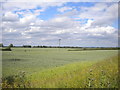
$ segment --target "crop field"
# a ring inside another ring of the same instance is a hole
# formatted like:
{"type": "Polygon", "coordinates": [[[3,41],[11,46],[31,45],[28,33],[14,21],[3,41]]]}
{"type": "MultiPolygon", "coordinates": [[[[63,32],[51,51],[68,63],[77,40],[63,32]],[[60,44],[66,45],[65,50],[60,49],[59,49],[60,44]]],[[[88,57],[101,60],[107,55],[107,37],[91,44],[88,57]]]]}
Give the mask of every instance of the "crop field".
{"type": "Polygon", "coordinates": [[[0,78],[2,78],[2,51],[0,51],[0,78]]]}
{"type": "Polygon", "coordinates": [[[118,87],[117,82],[118,84],[118,50],[90,50],[76,51],[72,51],[68,50],[71,48],[12,48],[12,51],[3,51],[2,54],[2,70],[3,83],[2,85],[4,88],[9,87],[19,87],[26,88],[24,87],[33,88],[79,88],[94,87],[99,88],[118,87]]]}

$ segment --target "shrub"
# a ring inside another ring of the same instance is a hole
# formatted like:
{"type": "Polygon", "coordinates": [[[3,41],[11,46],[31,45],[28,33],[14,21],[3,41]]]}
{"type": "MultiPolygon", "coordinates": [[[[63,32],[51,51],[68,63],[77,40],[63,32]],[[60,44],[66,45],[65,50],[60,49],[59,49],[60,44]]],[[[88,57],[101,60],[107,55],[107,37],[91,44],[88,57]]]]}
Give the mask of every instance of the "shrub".
{"type": "Polygon", "coordinates": [[[23,88],[30,87],[30,83],[31,82],[27,81],[25,72],[23,71],[17,74],[18,75],[13,75],[6,77],[2,79],[2,88],[23,88]]]}

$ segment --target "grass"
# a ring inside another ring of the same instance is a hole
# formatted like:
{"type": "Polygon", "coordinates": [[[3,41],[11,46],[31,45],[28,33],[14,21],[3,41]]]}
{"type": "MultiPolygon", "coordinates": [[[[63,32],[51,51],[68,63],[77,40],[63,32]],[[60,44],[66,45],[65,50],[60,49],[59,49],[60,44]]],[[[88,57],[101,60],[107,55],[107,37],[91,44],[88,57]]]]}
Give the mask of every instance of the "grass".
{"type": "MultiPolygon", "coordinates": [[[[2,51],[0,51],[0,78],[2,78],[2,51]]],[[[1,81],[0,80],[0,82],[1,82],[1,81]]]]}
{"type": "Polygon", "coordinates": [[[13,74],[18,73],[22,71],[24,71],[29,74],[44,70],[45,69],[54,68],[52,67],[57,67],[72,63],[76,62],[85,61],[99,61],[108,58],[117,54],[117,50],[108,50],[100,51],[102,50],[94,51],[77,51],[79,52],[72,51],[68,51],[68,49],[63,49],[65,48],[60,49],[56,48],[24,48],[12,48],[12,51],[3,51],[2,55],[3,60],[2,63],[3,67],[2,67],[4,71],[3,72],[3,77],[5,77],[13,74]]]}
{"type": "Polygon", "coordinates": [[[118,69],[117,66],[118,62],[117,61],[117,57],[113,57],[118,54],[118,50],[102,50],[82,51],[76,51],[78,52],[72,51],[68,51],[68,49],[62,48],[12,48],[12,51],[4,51],[2,57],[3,55],[3,63],[2,61],[3,69],[3,77],[5,82],[3,84],[4,87],[33,87],[52,88],[70,88],[75,87],[73,88],[95,87],[118,87],[117,85],[117,81],[116,81],[118,69]],[[8,85],[8,82],[12,82],[12,84],[8,85]],[[105,83],[105,86],[104,85],[103,83],[105,83]],[[106,73],[105,74],[105,75],[102,74],[106,73]],[[22,77],[22,79],[19,78],[22,77]],[[107,84],[110,83],[110,85],[107,84]],[[22,82],[17,82],[20,81],[22,82]]]}
{"type": "Polygon", "coordinates": [[[118,65],[118,60],[117,56],[109,59],[104,60],[99,62],[94,63],[90,62],[81,62],[67,65],[60,67],[47,70],[43,72],[35,73],[28,77],[31,83],[31,87],[44,88],[77,88],[118,88],[118,68],[117,63],[118,65]]]}
{"type": "Polygon", "coordinates": [[[75,63],[62,66],[49,69],[47,69],[41,72],[37,72],[30,75],[26,75],[26,79],[25,76],[25,72],[23,72],[16,76],[12,77],[7,77],[7,86],[6,83],[3,83],[3,87],[10,87],[35,88],[118,88],[118,80],[118,65],[117,67],[118,61],[118,57],[116,56],[105,60],[103,60],[99,62],[90,62],[88,61],[75,63]],[[12,81],[13,83],[10,82],[12,81]]]}

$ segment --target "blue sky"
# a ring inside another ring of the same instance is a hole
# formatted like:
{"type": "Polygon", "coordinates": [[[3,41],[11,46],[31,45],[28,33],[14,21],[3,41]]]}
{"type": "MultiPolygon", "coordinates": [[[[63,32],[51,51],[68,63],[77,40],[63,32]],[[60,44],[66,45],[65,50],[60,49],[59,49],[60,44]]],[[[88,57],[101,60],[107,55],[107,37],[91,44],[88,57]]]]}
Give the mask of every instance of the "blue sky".
{"type": "Polygon", "coordinates": [[[113,46],[117,46],[117,42],[118,42],[117,38],[118,24],[117,25],[118,15],[117,17],[118,12],[117,10],[118,8],[117,3],[113,3],[103,2],[102,3],[98,2],[38,2],[40,3],[33,2],[35,3],[29,2],[24,3],[20,2],[7,2],[3,4],[4,11],[3,9],[3,13],[2,20],[3,28],[3,43],[6,45],[12,43],[15,45],[21,45],[25,44],[36,45],[48,45],[57,46],[58,44],[58,39],[62,39],[61,41],[61,45],[64,46],[113,46]]]}
{"type": "MultiPolygon", "coordinates": [[[[60,12],[56,9],[61,8],[64,6],[65,8],[65,6],[67,7],[71,7],[79,11],[80,11],[80,6],[90,7],[94,5],[95,3],[90,2],[92,3],[82,2],[76,2],[78,3],[73,2],[69,2],[65,4],[62,6],[60,6],[48,7],[44,12],[40,13],[42,14],[37,16],[43,19],[43,20],[47,20],[53,18],[58,14],[62,14],[62,12],[60,12]]],[[[67,11],[63,12],[64,13],[71,11],[72,10],[65,10],[67,11]]],[[[42,9],[39,7],[35,8],[38,9],[42,9]]]]}

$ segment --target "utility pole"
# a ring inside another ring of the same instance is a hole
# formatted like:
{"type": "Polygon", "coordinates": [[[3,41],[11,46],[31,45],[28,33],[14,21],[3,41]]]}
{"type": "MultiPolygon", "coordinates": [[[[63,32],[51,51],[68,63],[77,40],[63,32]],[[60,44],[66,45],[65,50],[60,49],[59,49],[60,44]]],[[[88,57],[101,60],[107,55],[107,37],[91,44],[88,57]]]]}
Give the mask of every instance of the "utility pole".
{"type": "Polygon", "coordinates": [[[59,41],[59,47],[60,49],[61,40],[60,38],[59,41]]]}

